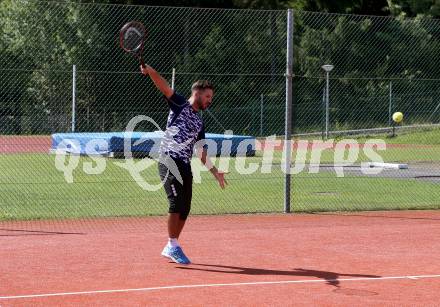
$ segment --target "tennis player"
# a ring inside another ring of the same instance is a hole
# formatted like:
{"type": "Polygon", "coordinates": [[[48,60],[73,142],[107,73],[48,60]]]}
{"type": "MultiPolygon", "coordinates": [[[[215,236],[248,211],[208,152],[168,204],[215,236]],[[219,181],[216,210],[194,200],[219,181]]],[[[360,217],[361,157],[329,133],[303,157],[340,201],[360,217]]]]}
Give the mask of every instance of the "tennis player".
{"type": "MultiPolygon", "coordinates": [[[[196,142],[205,138],[205,131],[203,122],[198,112],[207,109],[212,102],[214,94],[214,87],[209,81],[203,80],[196,81],[191,87],[191,97],[187,99],[173,90],[165,79],[154,69],[148,65],[141,67],[141,71],[144,75],[148,75],[159,90],[165,97],[170,109],[165,133],[160,146],[161,156],[159,166],[159,174],[164,186],[169,204],[168,227],[168,242],[161,254],[179,264],[189,264],[190,261],[179,245],[178,240],[189,214],[191,206],[193,180],[191,166],[191,160],[196,142]],[[173,172],[171,166],[177,166],[178,172],[173,172]]],[[[207,149],[201,146],[195,150],[202,162],[214,176],[223,190],[227,183],[224,177],[224,173],[218,170],[211,162],[207,155],[207,149]]]]}

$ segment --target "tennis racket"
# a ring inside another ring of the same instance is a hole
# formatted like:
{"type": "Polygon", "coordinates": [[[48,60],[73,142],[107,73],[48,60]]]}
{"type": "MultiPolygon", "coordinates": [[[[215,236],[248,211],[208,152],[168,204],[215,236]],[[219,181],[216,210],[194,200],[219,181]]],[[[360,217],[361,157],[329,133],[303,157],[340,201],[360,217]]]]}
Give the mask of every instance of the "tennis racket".
{"type": "Polygon", "coordinates": [[[146,29],[142,23],[137,21],[133,21],[126,24],[121,28],[120,33],[120,45],[123,50],[135,56],[139,61],[142,67],[146,67],[143,59],[143,55],[144,43],[146,39],[147,35],[146,29]]]}

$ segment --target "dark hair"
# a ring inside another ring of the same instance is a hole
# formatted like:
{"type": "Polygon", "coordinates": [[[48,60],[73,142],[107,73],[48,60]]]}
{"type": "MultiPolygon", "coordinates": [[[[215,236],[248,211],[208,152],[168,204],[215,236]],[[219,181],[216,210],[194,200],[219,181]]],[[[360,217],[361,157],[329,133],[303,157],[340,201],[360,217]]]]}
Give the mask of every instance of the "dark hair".
{"type": "Polygon", "coordinates": [[[204,90],[209,89],[214,90],[214,86],[213,85],[210,81],[206,80],[198,80],[192,85],[191,89],[192,91],[197,90],[204,90]]]}

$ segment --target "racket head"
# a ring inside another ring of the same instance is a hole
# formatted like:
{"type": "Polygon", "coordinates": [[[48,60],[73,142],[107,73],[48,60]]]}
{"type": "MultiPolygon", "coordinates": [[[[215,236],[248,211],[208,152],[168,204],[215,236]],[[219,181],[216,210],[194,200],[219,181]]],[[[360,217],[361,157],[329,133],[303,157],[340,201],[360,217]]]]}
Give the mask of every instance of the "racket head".
{"type": "Polygon", "coordinates": [[[135,54],[141,59],[145,41],[147,36],[147,32],[145,26],[140,22],[136,21],[132,21],[127,23],[121,28],[120,33],[120,45],[123,50],[127,52],[135,54]]]}

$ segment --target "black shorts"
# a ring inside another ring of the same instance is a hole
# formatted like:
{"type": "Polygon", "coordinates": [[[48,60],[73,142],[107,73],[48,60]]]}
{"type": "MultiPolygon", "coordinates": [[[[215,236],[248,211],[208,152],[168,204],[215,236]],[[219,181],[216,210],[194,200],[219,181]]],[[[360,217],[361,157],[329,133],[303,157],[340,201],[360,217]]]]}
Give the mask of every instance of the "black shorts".
{"type": "Polygon", "coordinates": [[[167,166],[165,164],[159,163],[159,174],[161,179],[164,183],[164,188],[167,195],[168,200],[169,204],[169,213],[180,213],[180,219],[185,221],[188,216],[191,208],[193,175],[192,177],[191,165],[183,162],[179,160],[173,160],[176,164],[183,182],[181,184],[176,177],[176,175],[169,171],[167,166]]]}

